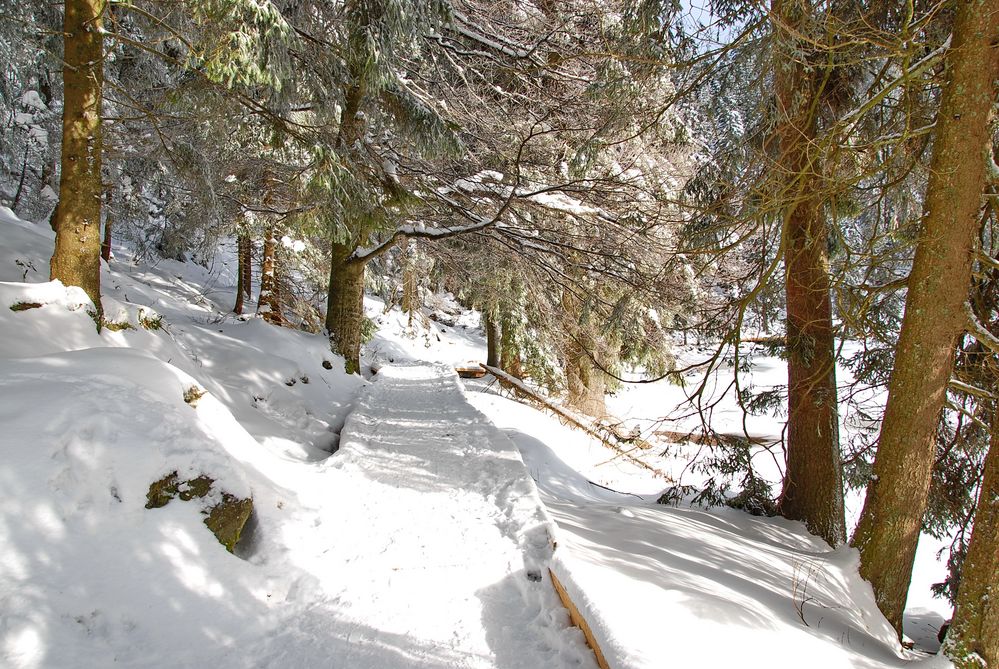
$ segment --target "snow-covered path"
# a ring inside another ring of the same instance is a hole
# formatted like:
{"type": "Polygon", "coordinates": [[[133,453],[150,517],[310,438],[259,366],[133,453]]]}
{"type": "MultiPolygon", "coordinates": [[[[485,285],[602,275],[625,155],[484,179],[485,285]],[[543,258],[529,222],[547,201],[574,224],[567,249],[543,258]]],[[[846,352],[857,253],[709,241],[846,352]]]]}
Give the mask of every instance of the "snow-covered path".
{"type": "Polygon", "coordinates": [[[557,600],[548,578],[550,520],[518,452],[510,440],[467,403],[453,370],[442,365],[384,368],[360,398],[341,435],[341,449],[329,464],[362,483],[367,493],[355,498],[357,506],[343,512],[371,527],[339,569],[347,586],[338,596],[338,608],[358,623],[334,666],[545,668],[595,665],[595,661],[557,600]]]}

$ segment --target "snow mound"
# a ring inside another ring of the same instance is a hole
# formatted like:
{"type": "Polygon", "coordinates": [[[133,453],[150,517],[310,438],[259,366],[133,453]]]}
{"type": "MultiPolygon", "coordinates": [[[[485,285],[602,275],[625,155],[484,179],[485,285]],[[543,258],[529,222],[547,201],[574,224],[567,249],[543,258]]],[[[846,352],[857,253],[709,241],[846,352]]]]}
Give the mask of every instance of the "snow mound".
{"type": "Polygon", "coordinates": [[[153,512],[144,509],[149,484],[174,470],[185,480],[205,473],[217,481],[214,490],[248,498],[253,493],[235,460],[254,442],[218,402],[205,395],[195,409],[183,401],[184,390],[196,384],[192,378],[160,360],[137,351],[96,348],[4,362],[0,386],[0,449],[5,455],[0,467],[0,542],[5,547],[0,560],[0,607],[4,612],[2,662],[6,666],[106,666],[113,661],[136,661],[127,651],[130,646],[183,645],[206,634],[200,616],[177,616],[172,606],[204,605],[221,617],[226,608],[227,590],[224,577],[234,560],[202,525],[201,504],[175,502],[153,512]]]}

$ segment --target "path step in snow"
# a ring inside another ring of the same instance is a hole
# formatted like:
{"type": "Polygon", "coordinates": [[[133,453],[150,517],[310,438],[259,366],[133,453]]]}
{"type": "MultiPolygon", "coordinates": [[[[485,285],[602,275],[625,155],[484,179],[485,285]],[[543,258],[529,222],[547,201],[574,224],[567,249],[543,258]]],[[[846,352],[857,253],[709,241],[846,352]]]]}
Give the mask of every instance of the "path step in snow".
{"type": "Polygon", "coordinates": [[[515,445],[467,402],[454,370],[446,366],[384,367],[362,394],[341,433],[341,450],[330,460],[347,473],[364,481],[357,508],[343,510],[371,527],[361,545],[353,546],[345,568],[353,585],[340,594],[340,605],[358,620],[379,620],[379,630],[360,626],[349,647],[353,657],[339,658],[336,667],[372,666],[371,658],[383,658],[386,643],[399,649],[393,667],[595,667],[595,661],[580,632],[571,626],[549,580],[553,525],[515,445]]]}

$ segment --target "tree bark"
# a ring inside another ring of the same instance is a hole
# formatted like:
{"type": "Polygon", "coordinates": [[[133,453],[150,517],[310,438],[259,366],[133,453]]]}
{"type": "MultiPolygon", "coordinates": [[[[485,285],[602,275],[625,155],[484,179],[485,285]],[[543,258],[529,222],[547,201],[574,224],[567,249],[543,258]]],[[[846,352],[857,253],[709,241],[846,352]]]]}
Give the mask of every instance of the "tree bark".
{"type": "Polygon", "coordinates": [[[419,307],[418,292],[418,251],[416,240],[408,240],[403,236],[401,243],[404,258],[403,263],[403,281],[402,310],[408,317],[408,327],[412,330],[415,313],[419,307]]]}
{"type": "Polygon", "coordinates": [[[243,314],[245,298],[250,296],[251,270],[250,237],[244,233],[237,236],[237,275],[236,298],[235,305],[233,311],[237,314],[243,314]]]}
{"type": "Polygon", "coordinates": [[[349,260],[355,246],[333,243],[326,320],[325,325],[329,334],[331,350],[345,359],[345,371],[349,374],[361,372],[359,360],[363,317],[363,304],[365,263],[349,260]]]}
{"type": "Polygon", "coordinates": [[[853,543],[861,553],[860,575],[871,582],[878,606],[899,633],[915,554],[928,497],[935,450],[935,432],[953,368],[955,342],[966,321],[962,306],[969,293],[974,244],[986,174],[986,151],[992,142],[989,129],[999,68],[995,44],[999,35],[999,0],[957,1],[951,49],[947,56],[948,74],[938,114],[930,174],[924,205],[922,229],[908,283],[908,292],[872,478],[853,543]]]}
{"type": "Polygon", "coordinates": [[[278,280],[278,251],[277,232],[275,226],[268,226],[264,232],[264,239],[262,259],[261,286],[258,302],[258,312],[268,322],[279,325],[284,325],[278,280]]]}
{"type": "Polygon", "coordinates": [[[485,310],[482,315],[483,323],[487,338],[487,366],[500,368],[501,364],[501,348],[500,350],[501,338],[500,327],[495,314],[490,314],[489,310],[485,310]]]}
{"type": "Polygon", "coordinates": [[[101,257],[105,262],[109,263],[111,258],[113,229],[113,218],[110,211],[106,213],[104,223],[104,234],[101,249],[101,257]]]}
{"type": "MultiPolygon", "coordinates": [[[[786,319],[788,378],[787,466],[779,510],[785,518],[803,521],[808,529],[836,547],[846,541],[838,426],[834,339],[827,254],[828,226],[823,213],[822,201],[813,194],[822,187],[817,160],[812,151],[817,129],[817,102],[822,90],[822,69],[809,67],[790,52],[781,57],[778,50],[775,81],[780,118],[777,130],[782,168],[786,174],[783,192],[791,201],[784,213],[786,319]]],[[[802,28],[811,20],[811,5],[794,0],[773,3],[781,27],[802,28]]],[[[781,34],[782,39],[793,39],[789,34],[781,34]]]]}
{"type": "Polygon", "coordinates": [[[242,245],[240,249],[241,258],[242,286],[245,297],[249,298],[252,294],[252,242],[249,234],[244,234],[241,238],[242,245]]]}
{"type": "Polygon", "coordinates": [[[52,219],[56,234],[54,251],[50,265],[50,278],[83,288],[95,304],[99,324],[103,316],[100,292],[101,215],[103,190],[101,180],[102,139],[101,114],[103,79],[103,41],[102,24],[103,0],[66,0],[64,21],[64,103],[62,129],[63,133],[59,203],[52,219]]]}
{"type": "Polygon", "coordinates": [[[943,649],[959,669],[980,669],[981,663],[974,658],[975,654],[984,661],[985,667],[999,667],[999,406],[994,406],[993,411],[990,447],[984,462],[984,478],[978,501],[973,529],[962,571],[954,616],[946,637],[943,649]]]}
{"type": "MultiPolygon", "coordinates": [[[[359,362],[363,316],[364,275],[365,264],[348,260],[360,244],[361,229],[359,225],[349,225],[351,240],[347,243],[331,242],[332,249],[325,324],[330,339],[331,351],[344,357],[346,373],[351,374],[361,372],[359,362]]],[[[363,135],[364,121],[360,112],[365,101],[367,88],[362,78],[355,74],[354,81],[346,87],[344,105],[341,115],[336,144],[338,149],[349,152],[351,148],[363,135]]]]}

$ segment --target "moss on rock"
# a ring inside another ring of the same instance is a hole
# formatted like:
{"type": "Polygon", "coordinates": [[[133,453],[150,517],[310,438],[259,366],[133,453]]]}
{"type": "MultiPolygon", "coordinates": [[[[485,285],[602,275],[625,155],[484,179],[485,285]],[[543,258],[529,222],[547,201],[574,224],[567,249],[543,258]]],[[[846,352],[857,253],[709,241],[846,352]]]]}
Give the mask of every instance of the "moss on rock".
{"type": "Polygon", "coordinates": [[[252,513],[253,507],[252,498],[241,499],[226,493],[223,497],[223,501],[212,508],[204,521],[206,525],[214,534],[219,541],[229,552],[233,552],[236,545],[240,539],[242,532],[252,513]]]}
{"type": "MultiPolygon", "coordinates": [[[[229,552],[233,552],[252,513],[253,505],[251,498],[240,498],[223,491],[221,495],[222,501],[209,508],[203,509],[202,513],[206,515],[204,522],[218,540],[229,552]]],[[[182,482],[178,477],[177,471],[172,473],[150,484],[145,509],[163,508],[173,497],[178,497],[183,501],[189,501],[196,498],[203,499],[210,494],[215,481],[206,474],[182,482]]]]}
{"type": "Polygon", "coordinates": [[[210,493],[214,480],[207,476],[203,475],[181,483],[177,486],[179,498],[184,501],[188,501],[194,498],[204,498],[210,493]]]}
{"type": "Polygon", "coordinates": [[[147,493],[147,502],[144,508],[149,509],[160,508],[166,505],[178,492],[177,488],[178,484],[177,473],[173,472],[165,477],[151,484],[147,493]]]}
{"type": "Polygon", "coordinates": [[[194,385],[185,390],[183,397],[184,401],[192,407],[196,407],[198,401],[208,392],[194,385]]]}

